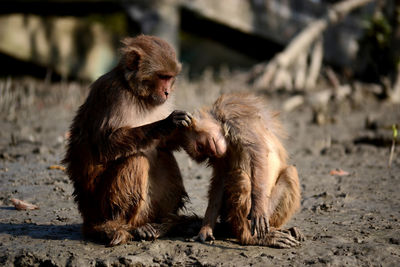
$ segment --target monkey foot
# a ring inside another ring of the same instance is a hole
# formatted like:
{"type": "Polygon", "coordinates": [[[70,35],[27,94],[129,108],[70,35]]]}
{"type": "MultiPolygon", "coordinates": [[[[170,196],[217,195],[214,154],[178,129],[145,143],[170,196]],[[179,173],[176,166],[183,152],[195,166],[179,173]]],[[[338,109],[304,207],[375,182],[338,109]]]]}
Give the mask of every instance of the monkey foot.
{"type": "Polygon", "coordinates": [[[280,230],[283,232],[289,234],[296,239],[296,240],[302,242],[300,241],[305,241],[306,239],[304,234],[296,227],[291,227],[291,228],[283,230],[280,230]]]}
{"type": "Polygon", "coordinates": [[[131,234],[125,230],[121,229],[114,232],[112,239],[109,244],[109,246],[114,246],[126,243],[132,238],[131,234]]]}
{"type": "Polygon", "coordinates": [[[193,238],[194,241],[199,241],[203,243],[207,242],[205,241],[210,241],[210,244],[213,244],[215,240],[212,229],[209,227],[202,227],[198,235],[194,237],[193,238]]]}
{"type": "Polygon", "coordinates": [[[260,244],[263,245],[276,248],[291,248],[296,247],[300,245],[300,242],[294,238],[291,234],[283,232],[284,231],[272,231],[267,234],[267,235],[264,240],[260,240],[260,244]]]}
{"type": "Polygon", "coordinates": [[[148,224],[146,224],[135,229],[133,232],[135,239],[140,240],[154,240],[159,237],[159,235],[158,231],[156,231],[152,225],[147,223],[148,224]]]}

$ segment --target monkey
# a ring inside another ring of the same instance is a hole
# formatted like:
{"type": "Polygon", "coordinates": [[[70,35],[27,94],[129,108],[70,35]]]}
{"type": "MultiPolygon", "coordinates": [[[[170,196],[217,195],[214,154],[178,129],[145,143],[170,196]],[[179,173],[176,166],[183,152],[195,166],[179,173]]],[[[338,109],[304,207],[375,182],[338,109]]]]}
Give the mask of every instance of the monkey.
{"type": "Polygon", "coordinates": [[[67,173],[74,186],[73,194],[83,219],[83,232],[85,236],[107,242],[111,246],[122,244],[132,239],[142,239],[151,240],[163,235],[168,229],[163,223],[169,220],[169,215],[177,215],[188,199],[177,163],[172,153],[176,146],[173,139],[181,129],[191,124],[191,115],[185,111],[173,110],[171,95],[175,88],[174,83],[181,69],[174,50],[166,41],[154,36],[140,35],[134,38],[130,37],[122,39],[121,58],[115,67],[92,83],[88,96],[77,112],[70,127],[70,134],[65,157],[62,162],[66,165],[67,173]]]}
{"type": "Polygon", "coordinates": [[[193,114],[192,125],[184,131],[183,147],[191,158],[200,163],[205,162],[213,169],[208,196],[208,204],[203,221],[202,227],[195,239],[199,241],[214,240],[213,231],[218,217],[230,226],[234,235],[242,245],[261,245],[282,248],[287,248],[297,246],[305,239],[301,232],[295,227],[285,230],[280,229],[300,207],[300,188],[298,175],[296,167],[287,164],[288,155],[281,140],[287,136],[277,117],[278,113],[267,110],[266,105],[260,97],[247,93],[233,93],[220,96],[211,107],[201,109],[193,114]]]}

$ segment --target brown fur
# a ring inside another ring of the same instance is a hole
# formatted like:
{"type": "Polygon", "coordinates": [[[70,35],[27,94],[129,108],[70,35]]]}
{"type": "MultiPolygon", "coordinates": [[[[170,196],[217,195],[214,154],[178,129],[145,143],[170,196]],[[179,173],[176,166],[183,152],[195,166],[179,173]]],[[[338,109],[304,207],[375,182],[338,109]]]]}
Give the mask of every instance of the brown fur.
{"type": "Polygon", "coordinates": [[[64,162],[67,167],[67,173],[73,182],[75,199],[83,219],[83,232],[88,236],[107,240],[111,246],[127,242],[131,238],[153,239],[161,235],[150,223],[161,223],[182,208],[187,197],[177,163],[171,151],[174,149],[167,140],[173,139],[178,127],[190,124],[190,117],[184,111],[174,111],[172,114],[170,94],[173,90],[173,83],[180,69],[174,50],[164,41],[156,37],[142,35],[137,37],[123,40],[122,55],[120,62],[115,68],[101,77],[91,85],[91,90],[85,102],[79,109],[71,125],[69,142],[64,162]]]}
{"type": "Polygon", "coordinates": [[[257,97],[250,94],[237,93],[223,95],[209,108],[202,109],[194,115],[192,127],[186,132],[184,146],[189,155],[199,162],[207,160],[213,171],[209,193],[209,201],[202,227],[197,238],[203,241],[207,239],[213,239],[212,231],[219,216],[231,225],[233,232],[242,244],[256,244],[281,247],[290,247],[298,244],[297,240],[290,235],[278,230],[293,214],[300,207],[300,187],[296,167],[287,165],[287,153],[280,140],[285,134],[276,114],[267,110],[265,104],[257,97]]]}

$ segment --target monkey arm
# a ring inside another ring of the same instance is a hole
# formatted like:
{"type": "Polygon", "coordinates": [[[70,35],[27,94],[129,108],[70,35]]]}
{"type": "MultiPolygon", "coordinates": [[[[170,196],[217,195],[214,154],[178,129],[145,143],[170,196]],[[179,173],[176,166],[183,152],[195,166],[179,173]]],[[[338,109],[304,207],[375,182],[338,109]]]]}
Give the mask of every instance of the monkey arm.
{"type": "Polygon", "coordinates": [[[224,184],[222,176],[217,176],[214,174],[212,178],[209,193],[208,192],[209,199],[202,227],[199,233],[194,239],[203,242],[207,240],[213,241],[215,239],[213,235],[213,230],[215,226],[220,210],[222,203],[224,187],[224,184]]]}
{"type": "Polygon", "coordinates": [[[188,127],[191,123],[191,117],[184,111],[174,111],[165,119],[149,124],[134,128],[126,127],[122,127],[115,130],[109,131],[102,137],[103,150],[99,151],[101,161],[113,160],[126,155],[142,152],[153,145],[159,143],[162,139],[167,138],[177,127],[188,127]]]}
{"type": "MultiPolygon", "coordinates": [[[[269,152],[268,154],[264,153],[254,153],[251,156],[251,170],[252,168],[251,181],[252,187],[251,192],[252,204],[249,216],[251,221],[251,229],[253,236],[256,231],[258,238],[264,238],[269,231],[269,220],[272,211],[267,210],[268,204],[271,193],[279,173],[280,161],[275,152],[269,152]]],[[[262,148],[261,151],[265,151],[262,148]]]]}
{"type": "Polygon", "coordinates": [[[165,138],[164,138],[159,142],[158,147],[159,149],[171,151],[176,151],[181,149],[183,145],[183,141],[185,137],[184,130],[180,129],[175,129],[172,133],[165,138]]]}
{"type": "Polygon", "coordinates": [[[212,179],[211,186],[209,192],[209,200],[205,215],[205,217],[203,221],[203,226],[208,226],[212,228],[210,229],[213,229],[217,220],[222,203],[224,187],[223,178],[214,176],[212,179]]]}

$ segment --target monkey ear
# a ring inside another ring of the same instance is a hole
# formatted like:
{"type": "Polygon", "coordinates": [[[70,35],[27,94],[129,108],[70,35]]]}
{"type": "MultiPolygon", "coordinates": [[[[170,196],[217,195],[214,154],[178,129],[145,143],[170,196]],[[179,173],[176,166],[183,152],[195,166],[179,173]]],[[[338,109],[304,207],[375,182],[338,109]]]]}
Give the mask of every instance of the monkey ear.
{"type": "Polygon", "coordinates": [[[140,61],[142,57],[142,53],[141,49],[134,45],[133,42],[134,38],[126,38],[121,41],[123,45],[121,49],[122,61],[125,67],[130,70],[137,70],[139,66],[140,61]]]}
{"type": "Polygon", "coordinates": [[[139,65],[141,57],[141,54],[137,51],[133,50],[128,53],[124,55],[125,61],[124,59],[125,66],[127,69],[135,71],[139,69],[139,65]]]}

